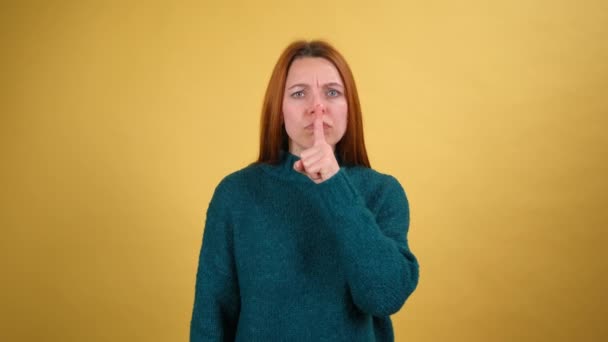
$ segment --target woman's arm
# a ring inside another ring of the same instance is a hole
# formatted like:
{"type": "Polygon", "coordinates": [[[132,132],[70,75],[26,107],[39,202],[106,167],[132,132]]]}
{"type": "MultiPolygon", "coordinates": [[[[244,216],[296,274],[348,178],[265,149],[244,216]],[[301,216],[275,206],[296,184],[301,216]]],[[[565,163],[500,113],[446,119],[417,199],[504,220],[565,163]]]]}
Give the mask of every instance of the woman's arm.
{"type": "Polygon", "coordinates": [[[215,192],[208,208],[196,279],[194,304],[190,330],[190,342],[213,341],[234,341],[240,309],[240,294],[236,275],[233,250],[233,236],[228,207],[226,192],[221,182],[215,192]]]}
{"type": "Polygon", "coordinates": [[[419,266],[416,258],[409,249],[407,238],[409,226],[409,205],[404,190],[394,177],[387,176],[377,199],[375,214],[370,211],[345,171],[341,169],[337,174],[315,187],[314,196],[322,216],[335,235],[338,249],[340,255],[354,303],[361,310],[375,316],[386,316],[396,313],[402,306],[417,286],[419,278],[419,266]]]}

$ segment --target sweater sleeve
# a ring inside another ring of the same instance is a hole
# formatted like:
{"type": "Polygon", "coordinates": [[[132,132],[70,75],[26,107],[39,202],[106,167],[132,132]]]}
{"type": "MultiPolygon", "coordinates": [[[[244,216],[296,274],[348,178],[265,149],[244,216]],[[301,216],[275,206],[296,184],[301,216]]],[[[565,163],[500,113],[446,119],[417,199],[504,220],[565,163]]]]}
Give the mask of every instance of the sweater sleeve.
{"type": "Polygon", "coordinates": [[[233,236],[229,213],[228,193],[221,182],[215,191],[207,212],[202,245],[200,252],[196,279],[194,303],[190,329],[190,342],[215,341],[233,341],[240,310],[240,295],[236,273],[233,249],[233,236]]]}
{"type": "Polygon", "coordinates": [[[388,316],[398,311],[418,285],[419,269],[418,261],[409,248],[407,238],[409,226],[409,207],[407,198],[403,189],[397,180],[391,176],[385,176],[385,181],[378,196],[373,214],[367,207],[364,200],[352,183],[346,172],[342,168],[337,174],[316,186],[314,193],[323,219],[336,237],[338,253],[345,271],[347,283],[355,304],[360,310],[375,316],[388,316]]]}

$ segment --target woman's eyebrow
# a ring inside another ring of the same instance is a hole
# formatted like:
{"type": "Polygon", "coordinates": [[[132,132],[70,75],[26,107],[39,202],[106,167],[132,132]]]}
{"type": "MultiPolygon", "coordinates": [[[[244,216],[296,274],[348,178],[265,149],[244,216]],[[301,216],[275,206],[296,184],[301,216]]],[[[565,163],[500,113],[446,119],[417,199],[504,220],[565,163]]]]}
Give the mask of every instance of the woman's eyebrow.
{"type": "Polygon", "coordinates": [[[324,87],[342,87],[343,89],[343,85],[337,82],[331,82],[326,84],[325,83],[324,87]]]}
{"type": "Polygon", "coordinates": [[[301,87],[305,88],[310,87],[306,84],[302,83],[299,83],[295,84],[289,87],[288,90],[296,87],[301,87]]]}
{"type": "MultiPolygon", "coordinates": [[[[337,82],[330,82],[325,84],[324,83],[323,87],[342,87],[343,89],[343,85],[337,82]]],[[[309,86],[308,84],[302,83],[298,83],[286,88],[289,90],[296,87],[308,88],[309,86]]]]}

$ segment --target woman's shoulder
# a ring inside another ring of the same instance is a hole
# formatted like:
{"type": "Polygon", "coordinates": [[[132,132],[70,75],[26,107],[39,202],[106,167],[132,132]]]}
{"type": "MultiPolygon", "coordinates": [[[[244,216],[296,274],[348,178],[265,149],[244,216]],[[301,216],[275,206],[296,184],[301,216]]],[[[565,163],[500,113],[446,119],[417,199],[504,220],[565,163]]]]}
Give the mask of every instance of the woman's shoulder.
{"type": "Polygon", "coordinates": [[[396,177],[390,174],[379,171],[368,167],[360,166],[349,166],[343,168],[346,172],[350,178],[357,182],[365,184],[369,184],[371,186],[389,185],[390,186],[401,186],[400,182],[398,181],[396,177]]]}
{"type": "Polygon", "coordinates": [[[252,164],[246,166],[239,169],[233,171],[224,176],[220,181],[217,186],[218,189],[224,189],[233,191],[246,185],[256,180],[259,176],[259,166],[252,164]]]}
{"type": "Polygon", "coordinates": [[[407,203],[407,195],[400,181],[396,177],[391,174],[386,173],[373,169],[365,167],[347,167],[345,171],[354,187],[358,189],[359,193],[364,197],[368,206],[374,210],[379,210],[378,205],[391,201],[394,203],[407,203]]]}

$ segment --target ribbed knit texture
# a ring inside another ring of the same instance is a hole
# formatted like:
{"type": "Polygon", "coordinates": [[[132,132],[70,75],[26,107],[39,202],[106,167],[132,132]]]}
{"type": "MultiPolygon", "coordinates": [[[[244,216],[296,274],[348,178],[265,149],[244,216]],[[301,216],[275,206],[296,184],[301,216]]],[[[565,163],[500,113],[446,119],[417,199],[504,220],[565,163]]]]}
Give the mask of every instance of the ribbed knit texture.
{"type": "Polygon", "coordinates": [[[394,341],[394,335],[390,316],[399,310],[418,284],[419,266],[408,245],[409,205],[403,188],[395,178],[364,167],[341,167],[339,172],[319,185],[292,169],[297,156],[284,152],[280,165],[259,164],[249,166],[224,178],[216,189],[208,209],[198,267],[190,335],[191,342],[210,341],[394,341]]]}

